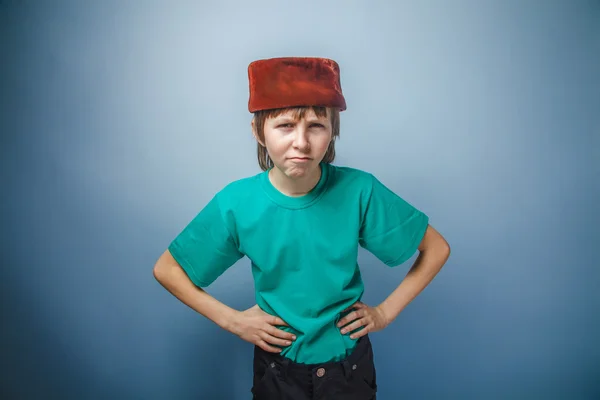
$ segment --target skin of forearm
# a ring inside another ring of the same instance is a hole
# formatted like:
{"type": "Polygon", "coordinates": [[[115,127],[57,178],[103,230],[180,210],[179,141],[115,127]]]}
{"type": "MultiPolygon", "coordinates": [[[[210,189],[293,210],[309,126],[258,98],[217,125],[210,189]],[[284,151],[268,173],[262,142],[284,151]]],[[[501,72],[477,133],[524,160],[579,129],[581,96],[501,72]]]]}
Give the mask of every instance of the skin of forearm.
{"type": "Polygon", "coordinates": [[[415,299],[429,284],[435,277],[441,269],[449,257],[450,253],[449,246],[443,241],[437,241],[437,242],[421,251],[408,273],[400,284],[379,306],[389,323],[395,319],[409,303],[415,299]]]}
{"type": "Polygon", "coordinates": [[[184,304],[224,329],[231,331],[234,319],[238,311],[229,307],[208,294],[207,292],[193,284],[185,272],[174,260],[169,260],[169,255],[163,255],[157,262],[154,268],[153,273],[154,277],[163,287],[184,304]]]}

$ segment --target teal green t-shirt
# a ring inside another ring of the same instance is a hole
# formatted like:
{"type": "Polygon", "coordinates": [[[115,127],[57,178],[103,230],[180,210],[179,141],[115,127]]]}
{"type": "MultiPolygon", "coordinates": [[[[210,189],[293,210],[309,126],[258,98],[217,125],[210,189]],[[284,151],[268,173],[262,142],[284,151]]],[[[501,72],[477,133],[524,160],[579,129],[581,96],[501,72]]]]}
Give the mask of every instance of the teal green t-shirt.
{"type": "Polygon", "coordinates": [[[250,261],[255,285],[256,304],[265,312],[278,316],[291,326],[281,328],[298,336],[291,346],[284,347],[282,355],[298,363],[316,364],[343,359],[353,350],[357,340],[341,333],[336,325],[345,309],[362,298],[364,289],[357,258],[360,245],[388,266],[397,266],[411,258],[418,248],[428,225],[428,217],[389,189],[371,174],[357,169],[321,163],[321,178],[311,192],[301,197],[289,197],[278,191],[270,182],[267,171],[231,183],[218,192],[169,245],[169,250],[196,286],[207,287],[236,262],[246,255],[250,261]]]}

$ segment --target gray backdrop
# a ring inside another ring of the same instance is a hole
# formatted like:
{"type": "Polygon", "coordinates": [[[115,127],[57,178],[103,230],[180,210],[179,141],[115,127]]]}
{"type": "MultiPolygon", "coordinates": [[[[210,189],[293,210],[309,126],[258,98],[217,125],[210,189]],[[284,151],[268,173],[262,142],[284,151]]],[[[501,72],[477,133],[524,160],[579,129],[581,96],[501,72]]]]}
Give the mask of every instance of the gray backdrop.
{"type": "MultiPolygon", "coordinates": [[[[433,283],[385,330],[373,335],[381,399],[591,399],[600,397],[599,263],[596,258],[599,240],[600,3],[596,1],[481,1],[197,2],[88,2],[0,0],[0,81],[2,285],[1,363],[2,399],[250,399],[252,347],[191,311],[162,289],[152,276],[152,266],[171,240],[220,188],[230,181],[258,173],[247,105],[247,64],[255,59],[291,55],[331,57],[340,63],[348,110],[342,114],[342,131],[336,164],[366,169],[427,214],[452,245],[452,257],[433,283]]],[[[359,256],[366,285],[365,301],[375,306],[399,284],[414,259],[392,270],[364,251],[359,256]]],[[[248,259],[241,260],[208,290],[230,306],[242,309],[253,305],[253,288],[248,259]]]]}

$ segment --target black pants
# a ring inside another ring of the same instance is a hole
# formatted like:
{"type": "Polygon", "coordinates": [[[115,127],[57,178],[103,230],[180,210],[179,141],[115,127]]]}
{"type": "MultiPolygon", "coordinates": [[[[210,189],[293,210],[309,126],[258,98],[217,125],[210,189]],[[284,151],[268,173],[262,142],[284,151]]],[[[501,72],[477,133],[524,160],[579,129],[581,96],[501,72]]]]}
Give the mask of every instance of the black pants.
{"type": "Polygon", "coordinates": [[[254,374],[252,391],[254,400],[376,400],[377,385],[372,346],[369,337],[365,335],[359,339],[356,347],[352,354],[342,361],[311,365],[295,363],[276,353],[269,353],[256,346],[254,350],[254,374]]]}

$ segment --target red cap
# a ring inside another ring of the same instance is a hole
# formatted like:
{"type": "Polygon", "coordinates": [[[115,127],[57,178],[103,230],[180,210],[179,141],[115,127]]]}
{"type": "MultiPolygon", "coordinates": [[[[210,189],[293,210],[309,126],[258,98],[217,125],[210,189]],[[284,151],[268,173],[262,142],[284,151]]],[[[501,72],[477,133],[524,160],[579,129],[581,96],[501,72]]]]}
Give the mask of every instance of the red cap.
{"type": "Polygon", "coordinates": [[[249,64],[248,71],[250,95],[248,106],[250,112],[255,112],[261,110],[302,106],[313,106],[336,107],[343,112],[346,108],[346,103],[341,89],[339,65],[334,61],[326,58],[306,57],[283,57],[255,61],[249,64]]]}

